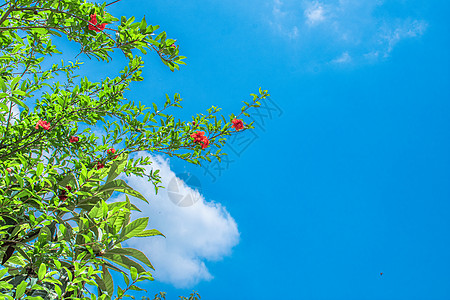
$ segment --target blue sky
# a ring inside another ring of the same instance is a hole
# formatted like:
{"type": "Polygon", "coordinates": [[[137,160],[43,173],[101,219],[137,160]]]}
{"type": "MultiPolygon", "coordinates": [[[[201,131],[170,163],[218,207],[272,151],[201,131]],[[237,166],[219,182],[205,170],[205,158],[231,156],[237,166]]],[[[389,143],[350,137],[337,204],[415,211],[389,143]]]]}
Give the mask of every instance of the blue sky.
{"type": "MultiPolygon", "coordinates": [[[[180,93],[184,100],[184,109],[172,112],[183,120],[214,105],[222,107],[224,114],[237,112],[249,95],[260,87],[268,89],[278,110],[257,129],[246,149],[229,155],[232,162],[213,178],[201,168],[178,161],[155,157],[155,166],[162,169],[163,181],[167,186],[176,174],[190,174],[201,184],[194,205],[187,207],[175,206],[166,191],[154,198],[147,183],[134,179],[129,181],[153,200],[144,211],[150,218],[151,225],[167,235],[167,239],[137,240],[129,244],[144,250],[157,268],[155,275],[159,281],[145,286],[150,292],[167,291],[170,300],[198,289],[203,299],[450,299],[450,217],[450,98],[449,23],[450,4],[445,1],[365,0],[316,1],[286,0],[248,1],[122,1],[109,7],[112,14],[141,17],[145,15],[148,23],[161,25],[168,35],[177,39],[182,54],[188,57],[181,71],[172,73],[162,65],[156,55],[146,55],[145,81],[134,85],[127,97],[150,105],[153,101],[162,103],[165,94],[180,93]]],[[[86,64],[86,70],[94,77],[118,70],[123,61],[118,55],[109,66],[92,61],[86,64]]],[[[193,185],[188,180],[180,185],[181,193],[192,193],[193,185]]]]}

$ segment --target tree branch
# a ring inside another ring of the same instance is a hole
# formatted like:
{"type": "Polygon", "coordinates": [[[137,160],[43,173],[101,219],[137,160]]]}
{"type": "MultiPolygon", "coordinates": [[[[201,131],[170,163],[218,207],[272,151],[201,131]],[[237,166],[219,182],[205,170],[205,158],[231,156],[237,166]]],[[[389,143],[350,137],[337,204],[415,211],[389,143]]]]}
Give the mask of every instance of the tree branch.
{"type": "Polygon", "coordinates": [[[0,24],[2,24],[13,10],[14,10],[14,8],[12,5],[4,14],[0,20],[0,24]]]}

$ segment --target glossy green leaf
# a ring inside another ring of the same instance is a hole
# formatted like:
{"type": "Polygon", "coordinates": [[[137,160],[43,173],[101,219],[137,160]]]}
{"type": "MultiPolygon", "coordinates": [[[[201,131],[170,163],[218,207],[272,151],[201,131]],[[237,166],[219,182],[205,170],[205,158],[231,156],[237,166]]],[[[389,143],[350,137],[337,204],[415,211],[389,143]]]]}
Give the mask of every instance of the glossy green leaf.
{"type": "Polygon", "coordinates": [[[147,217],[143,217],[145,218],[140,218],[132,222],[123,229],[120,235],[120,240],[125,240],[135,236],[136,235],[142,232],[147,226],[149,218],[147,217]]]}

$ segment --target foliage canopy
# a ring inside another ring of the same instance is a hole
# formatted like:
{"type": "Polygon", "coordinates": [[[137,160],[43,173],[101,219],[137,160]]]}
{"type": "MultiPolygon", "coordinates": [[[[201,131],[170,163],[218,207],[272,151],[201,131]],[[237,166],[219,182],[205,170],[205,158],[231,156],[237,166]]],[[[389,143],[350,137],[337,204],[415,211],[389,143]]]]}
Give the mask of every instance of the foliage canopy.
{"type": "MultiPolygon", "coordinates": [[[[145,18],[138,22],[133,18],[116,18],[107,12],[108,4],[89,3],[79,0],[8,0],[0,6],[0,172],[0,257],[3,267],[0,271],[0,299],[122,299],[131,290],[139,291],[138,282],[153,279],[150,270],[154,268],[144,253],[136,249],[123,247],[122,243],[133,237],[149,237],[163,235],[157,229],[147,229],[148,217],[131,221],[131,213],[140,209],[129,201],[128,195],[149,203],[140,193],[129,186],[118,175],[146,176],[153,184],[157,193],[160,183],[158,170],[147,172],[145,167],[152,163],[149,157],[139,157],[132,155],[140,150],[177,157],[195,164],[222,156],[221,147],[226,143],[226,136],[237,133],[236,120],[251,107],[259,106],[261,100],[268,96],[267,91],[260,90],[241,110],[237,116],[217,116],[220,109],[213,106],[204,114],[199,113],[188,121],[177,120],[167,112],[171,108],[181,107],[181,95],[168,96],[160,106],[154,103],[149,107],[128,99],[124,96],[133,81],[143,81],[141,74],[144,63],[139,53],[155,52],[170,70],[178,70],[184,59],[179,53],[179,45],[157,26],[147,24],[145,18]],[[79,76],[81,65],[79,61],[64,61],[48,66],[49,57],[60,53],[53,43],[55,36],[66,38],[80,47],[80,54],[109,63],[111,51],[122,51],[129,62],[118,75],[95,82],[79,76]],[[117,272],[123,275],[125,287],[114,285],[111,272],[117,272]],[[117,202],[108,201],[115,192],[127,194],[126,201],[117,202]],[[94,129],[101,127],[104,133],[100,136],[96,136],[94,129]],[[209,150],[211,145],[220,148],[215,153],[209,150]]],[[[246,124],[241,130],[253,129],[252,124],[246,124]]]]}

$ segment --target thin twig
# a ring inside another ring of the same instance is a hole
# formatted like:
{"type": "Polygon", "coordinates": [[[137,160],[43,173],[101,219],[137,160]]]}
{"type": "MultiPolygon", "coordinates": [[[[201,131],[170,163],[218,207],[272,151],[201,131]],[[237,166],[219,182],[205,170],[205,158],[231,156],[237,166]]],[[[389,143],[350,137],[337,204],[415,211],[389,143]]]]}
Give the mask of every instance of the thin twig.
{"type": "Polygon", "coordinates": [[[122,0],[117,0],[115,1],[114,1],[110,3],[105,6],[106,7],[113,4],[118,2],[122,0]]]}

